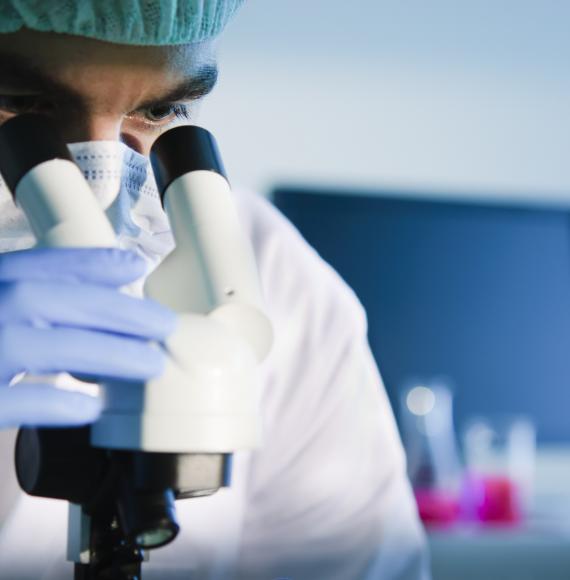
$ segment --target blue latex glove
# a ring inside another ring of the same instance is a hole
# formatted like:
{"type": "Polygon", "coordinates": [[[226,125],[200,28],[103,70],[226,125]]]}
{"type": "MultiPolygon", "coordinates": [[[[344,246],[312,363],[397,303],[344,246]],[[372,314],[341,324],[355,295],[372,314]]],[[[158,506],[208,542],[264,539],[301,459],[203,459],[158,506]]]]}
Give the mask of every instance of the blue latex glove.
{"type": "Polygon", "coordinates": [[[130,297],[119,292],[118,288],[139,278],[145,273],[145,262],[133,253],[115,249],[33,249],[24,251],[0,254],[0,427],[24,425],[74,425],[87,423],[97,419],[102,407],[101,397],[56,388],[47,384],[22,383],[9,387],[11,379],[23,370],[35,375],[65,372],[102,379],[108,378],[142,381],[160,374],[164,366],[164,353],[150,341],[161,341],[173,331],[176,319],[171,311],[151,300],[130,297]]]}

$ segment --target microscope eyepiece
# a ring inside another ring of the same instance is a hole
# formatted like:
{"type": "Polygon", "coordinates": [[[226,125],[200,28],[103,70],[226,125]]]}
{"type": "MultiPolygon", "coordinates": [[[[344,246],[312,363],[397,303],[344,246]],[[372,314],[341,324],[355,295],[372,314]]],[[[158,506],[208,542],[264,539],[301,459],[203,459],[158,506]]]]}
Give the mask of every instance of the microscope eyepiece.
{"type": "Polygon", "coordinates": [[[13,195],[20,180],[33,168],[41,163],[55,159],[73,160],[71,155],[60,133],[59,128],[53,120],[47,116],[35,113],[25,113],[12,118],[2,124],[0,128],[0,171],[9,189],[13,195]]]}
{"type": "Polygon", "coordinates": [[[170,184],[179,177],[190,172],[202,170],[211,171],[220,175],[227,179],[226,174],[215,138],[209,131],[201,127],[193,125],[185,125],[168,130],[156,140],[151,149],[150,158],[160,195],[163,202],[165,193],[170,184]]]}

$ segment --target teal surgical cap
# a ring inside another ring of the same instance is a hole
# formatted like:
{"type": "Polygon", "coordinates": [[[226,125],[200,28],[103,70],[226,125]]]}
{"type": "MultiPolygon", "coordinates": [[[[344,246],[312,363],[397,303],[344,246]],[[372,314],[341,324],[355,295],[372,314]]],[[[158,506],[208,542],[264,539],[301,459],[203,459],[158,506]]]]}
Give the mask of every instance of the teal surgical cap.
{"type": "Polygon", "coordinates": [[[175,45],[201,41],[216,36],[224,27],[243,0],[0,0],[0,33],[14,32],[22,28],[83,36],[115,43],[134,45],[175,45]]]}

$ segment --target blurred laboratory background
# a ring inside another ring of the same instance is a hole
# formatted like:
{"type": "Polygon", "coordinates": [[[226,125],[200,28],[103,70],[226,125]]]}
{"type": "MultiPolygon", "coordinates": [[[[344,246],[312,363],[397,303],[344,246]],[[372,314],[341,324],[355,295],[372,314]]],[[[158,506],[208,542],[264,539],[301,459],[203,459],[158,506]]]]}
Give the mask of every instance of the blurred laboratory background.
{"type": "Polygon", "coordinates": [[[368,311],[370,340],[401,430],[419,509],[429,534],[434,580],[570,579],[570,164],[567,159],[570,149],[570,3],[554,0],[286,0],[248,0],[220,45],[220,85],[201,111],[200,122],[217,133],[233,184],[270,196],[312,245],[349,282],[368,311]]]}

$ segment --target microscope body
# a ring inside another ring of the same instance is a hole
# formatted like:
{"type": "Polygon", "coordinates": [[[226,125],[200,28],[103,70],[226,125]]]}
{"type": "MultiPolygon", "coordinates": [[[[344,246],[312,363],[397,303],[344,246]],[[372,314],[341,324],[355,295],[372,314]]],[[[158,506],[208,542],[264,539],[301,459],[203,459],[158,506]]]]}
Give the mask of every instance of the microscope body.
{"type": "MultiPolygon", "coordinates": [[[[106,385],[106,409],[94,426],[77,429],[71,438],[69,429],[20,429],[16,452],[17,473],[22,489],[33,495],[69,500],[68,558],[76,563],[76,580],[138,579],[145,550],[170,543],[178,532],[174,500],[211,494],[230,482],[232,452],[255,447],[259,439],[255,370],[268,351],[272,341],[271,327],[263,311],[253,252],[241,226],[212,135],[198,127],[180,127],[163,134],[153,148],[151,159],[177,246],[147,280],[144,293],[179,313],[176,330],[161,347],[167,351],[167,364],[162,376],[139,385],[117,382],[106,385]]],[[[0,126],[0,169],[18,204],[26,214],[39,245],[54,247],[113,247],[117,245],[113,229],[53,125],[39,115],[22,115],[0,126]]]]}
{"type": "Polygon", "coordinates": [[[215,143],[208,132],[198,127],[179,127],[164,134],[153,148],[151,155],[165,210],[169,219],[177,246],[145,281],[145,294],[179,313],[178,327],[164,345],[169,354],[165,374],[145,384],[143,402],[137,399],[129,385],[117,386],[110,390],[107,408],[102,417],[93,427],[93,443],[98,446],[163,451],[217,453],[253,448],[259,440],[256,380],[257,366],[266,356],[272,341],[271,325],[264,313],[253,252],[240,221],[215,143]]]}

